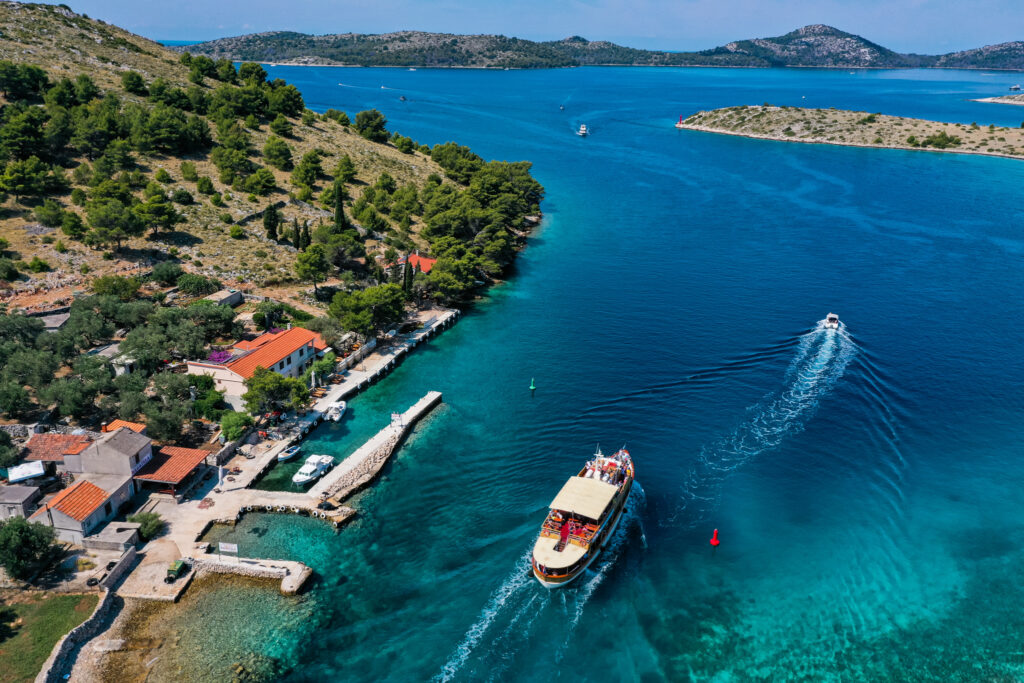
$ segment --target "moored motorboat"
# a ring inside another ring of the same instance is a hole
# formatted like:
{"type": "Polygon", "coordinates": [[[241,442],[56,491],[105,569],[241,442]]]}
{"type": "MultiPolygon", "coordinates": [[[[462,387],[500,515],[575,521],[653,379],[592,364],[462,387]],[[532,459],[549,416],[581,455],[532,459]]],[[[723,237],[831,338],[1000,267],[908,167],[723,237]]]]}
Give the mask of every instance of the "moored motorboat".
{"type": "Polygon", "coordinates": [[[338,400],[329,406],[326,412],[326,418],[335,422],[339,421],[344,414],[347,408],[347,403],[343,400],[338,400]]]}
{"type": "Polygon", "coordinates": [[[581,124],[579,128],[576,133],[578,136],[585,137],[589,135],[589,131],[586,124],[581,124]]]}
{"type": "Polygon", "coordinates": [[[319,455],[315,454],[310,456],[292,478],[293,483],[299,485],[304,485],[312,482],[324,475],[334,464],[334,458],[327,455],[319,455]]]}
{"type": "Polygon", "coordinates": [[[280,462],[284,462],[289,461],[296,457],[301,450],[301,446],[297,445],[292,445],[285,449],[285,450],[278,454],[277,459],[280,462]]]}
{"type": "Polygon", "coordinates": [[[839,325],[839,319],[837,315],[833,313],[829,313],[826,317],[824,323],[825,329],[838,329],[839,325]]]}
{"type": "Polygon", "coordinates": [[[544,586],[550,588],[566,586],[584,572],[606,546],[620,521],[634,481],[634,467],[629,453],[624,447],[611,456],[606,456],[598,449],[593,458],[573,477],[567,481],[550,505],[550,510],[534,547],[531,562],[533,575],[544,586]]]}

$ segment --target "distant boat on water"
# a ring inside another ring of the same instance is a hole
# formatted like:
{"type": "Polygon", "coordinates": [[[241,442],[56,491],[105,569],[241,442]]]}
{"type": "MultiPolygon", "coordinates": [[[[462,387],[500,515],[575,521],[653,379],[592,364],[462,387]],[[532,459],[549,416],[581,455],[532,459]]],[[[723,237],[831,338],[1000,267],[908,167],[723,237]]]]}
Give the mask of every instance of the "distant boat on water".
{"type": "Polygon", "coordinates": [[[840,321],[837,315],[833,313],[829,313],[826,318],[824,323],[825,329],[838,329],[840,321]]]}
{"type": "Polygon", "coordinates": [[[579,128],[576,132],[577,136],[585,137],[589,135],[589,131],[586,124],[581,124],[579,128]]]}
{"type": "Polygon", "coordinates": [[[1009,90],[1014,91],[1020,91],[1022,87],[1018,84],[1017,84],[1010,86],[1009,90]]]}
{"type": "Polygon", "coordinates": [[[410,68],[407,70],[411,71],[415,71],[418,69],[414,68],[410,68]]]}

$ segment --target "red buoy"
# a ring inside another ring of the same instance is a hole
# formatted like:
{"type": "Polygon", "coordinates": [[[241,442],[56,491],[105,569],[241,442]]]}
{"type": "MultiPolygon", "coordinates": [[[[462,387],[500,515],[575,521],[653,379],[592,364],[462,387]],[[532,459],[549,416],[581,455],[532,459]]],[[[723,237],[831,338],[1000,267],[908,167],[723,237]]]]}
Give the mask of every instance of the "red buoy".
{"type": "Polygon", "coordinates": [[[710,545],[714,547],[718,546],[720,542],[718,538],[718,529],[715,529],[712,537],[710,540],[710,545]]]}

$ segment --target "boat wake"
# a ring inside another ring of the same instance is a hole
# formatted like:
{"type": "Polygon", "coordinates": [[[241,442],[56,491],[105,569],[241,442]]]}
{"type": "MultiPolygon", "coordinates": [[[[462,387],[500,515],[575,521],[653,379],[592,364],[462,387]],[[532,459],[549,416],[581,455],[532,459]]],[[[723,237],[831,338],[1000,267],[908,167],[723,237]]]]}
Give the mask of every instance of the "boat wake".
{"type": "Polygon", "coordinates": [[[600,556],[573,585],[559,589],[548,589],[539,585],[533,577],[530,567],[532,546],[517,560],[514,568],[499,587],[492,593],[477,619],[470,627],[433,681],[450,682],[474,660],[480,660],[481,670],[467,669],[465,676],[471,679],[484,678],[483,671],[492,679],[499,677],[515,659],[518,651],[545,625],[554,624],[555,631],[565,637],[555,654],[556,661],[560,661],[568,649],[573,633],[583,614],[585,606],[602,583],[625,546],[632,528],[638,523],[646,502],[646,495],[637,481],[634,486],[617,528],[600,556]],[[549,619],[540,618],[551,614],[549,619]]]}
{"type": "Polygon", "coordinates": [[[838,329],[828,329],[822,320],[815,328],[800,338],[796,355],[786,371],[783,389],[768,395],[761,401],[748,409],[749,418],[726,436],[702,448],[700,455],[688,473],[683,489],[682,502],[673,515],[666,517],[666,523],[674,524],[684,513],[690,526],[704,521],[705,515],[717,506],[721,483],[727,475],[758,455],[777,449],[786,438],[801,431],[805,423],[814,413],[823,397],[831,391],[856,353],[857,346],[842,323],[838,329]]]}

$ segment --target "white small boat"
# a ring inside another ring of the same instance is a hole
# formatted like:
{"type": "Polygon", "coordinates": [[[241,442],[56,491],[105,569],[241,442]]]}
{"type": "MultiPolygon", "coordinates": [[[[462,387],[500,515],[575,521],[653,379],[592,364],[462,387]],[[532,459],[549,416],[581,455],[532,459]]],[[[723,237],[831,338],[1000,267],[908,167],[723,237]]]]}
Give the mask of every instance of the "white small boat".
{"type": "Polygon", "coordinates": [[[316,480],[322,476],[334,466],[334,459],[332,456],[315,454],[310,456],[292,478],[293,483],[299,485],[306,485],[316,480]]]}
{"type": "Polygon", "coordinates": [[[681,115],[680,114],[678,122],[674,126],[678,129],[682,129],[685,127],[683,121],[683,115],[681,115]]]}
{"type": "Polygon", "coordinates": [[[336,422],[339,421],[344,414],[347,408],[347,403],[342,399],[331,404],[326,411],[326,419],[336,422]]]}
{"type": "Polygon", "coordinates": [[[1009,90],[1010,89],[1012,91],[1019,91],[1021,90],[1021,86],[1018,84],[1016,85],[1010,86],[1009,90]]]}
{"type": "Polygon", "coordinates": [[[277,458],[278,462],[284,462],[289,461],[296,457],[301,450],[301,446],[297,445],[293,445],[285,449],[285,450],[278,454],[277,458]]]}
{"type": "Polygon", "coordinates": [[[589,132],[586,124],[581,124],[579,128],[576,133],[578,136],[585,137],[589,135],[589,132]]]}
{"type": "Polygon", "coordinates": [[[418,69],[414,68],[410,68],[407,70],[411,71],[415,71],[418,69]]]}
{"type": "Polygon", "coordinates": [[[825,329],[838,329],[839,325],[839,319],[837,315],[833,313],[829,313],[826,317],[824,323],[825,329]]]}

